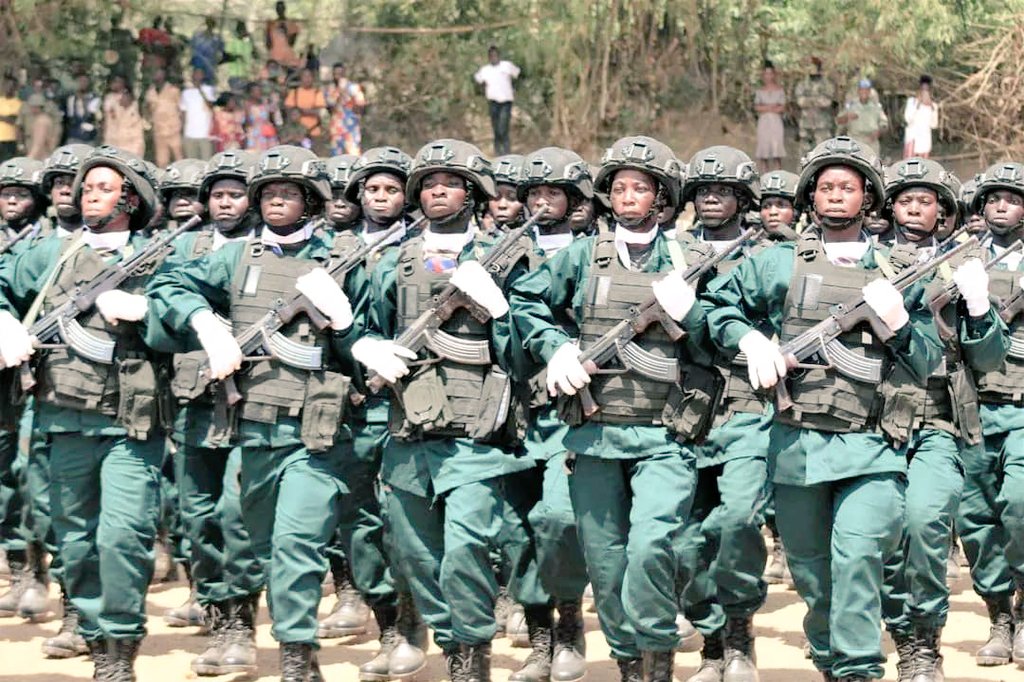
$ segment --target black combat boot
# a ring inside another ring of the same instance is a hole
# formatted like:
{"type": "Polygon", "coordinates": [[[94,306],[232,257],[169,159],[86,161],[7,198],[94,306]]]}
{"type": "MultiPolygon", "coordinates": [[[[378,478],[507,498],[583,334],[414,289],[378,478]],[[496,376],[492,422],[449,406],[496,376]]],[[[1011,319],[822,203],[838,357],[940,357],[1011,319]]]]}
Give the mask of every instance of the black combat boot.
{"type": "Polygon", "coordinates": [[[494,615],[497,626],[496,637],[504,637],[506,633],[506,626],[512,608],[513,602],[508,593],[507,587],[501,584],[495,602],[494,615]]]}
{"type": "Polygon", "coordinates": [[[78,612],[62,587],[61,597],[62,609],[62,618],[60,630],[55,636],[45,639],[42,645],[42,651],[47,658],[69,658],[88,653],[89,649],[83,637],[77,632],[78,620],[78,612]]]}
{"type": "Polygon", "coordinates": [[[257,672],[257,654],[255,642],[255,627],[260,593],[256,592],[240,599],[231,600],[231,608],[226,626],[225,641],[220,660],[221,674],[232,674],[241,673],[255,677],[257,672]]]}
{"type": "Polygon", "coordinates": [[[532,649],[523,666],[509,677],[509,682],[546,682],[550,679],[552,664],[552,638],[553,618],[552,609],[547,606],[531,606],[525,608],[526,620],[529,632],[529,638],[532,649]]]}
{"type": "Polygon", "coordinates": [[[389,676],[393,679],[400,679],[417,675],[426,665],[426,651],[428,647],[428,629],[416,607],[410,592],[405,591],[398,594],[398,618],[397,627],[399,636],[388,658],[389,676]]]}
{"type": "Polygon", "coordinates": [[[683,613],[678,613],[676,619],[677,635],[679,638],[679,643],[676,648],[677,652],[686,653],[700,651],[702,643],[702,639],[700,633],[686,617],[683,613]]]}
{"type": "Polygon", "coordinates": [[[1019,666],[1024,665],[1024,588],[1018,588],[1015,594],[1013,610],[1014,632],[1012,651],[1012,659],[1017,662],[1019,666]]]}
{"type": "Polygon", "coordinates": [[[281,682],[310,682],[313,654],[313,645],[306,643],[282,643],[280,647],[281,673],[281,682]]]}
{"type": "Polygon", "coordinates": [[[26,552],[26,569],[25,582],[21,596],[19,600],[17,613],[19,617],[35,622],[41,622],[48,619],[50,615],[49,599],[48,594],[49,582],[45,549],[41,543],[29,543],[26,552]]]}
{"type": "Polygon", "coordinates": [[[134,666],[142,639],[113,639],[108,641],[108,651],[110,670],[110,682],[135,682],[136,678],[134,670],[134,666]]]}
{"type": "Polygon", "coordinates": [[[92,680],[99,682],[114,682],[112,661],[109,653],[107,640],[101,639],[88,641],[87,645],[90,657],[93,663],[94,670],[92,680]]]}
{"type": "Polygon", "coordinates": [[[754,649],[754,638],[752,630],[752,619],[749,617],[727,618],[724,635],[725,645],[725,667],[723,673],[723,682],[760,682],[756,666],[756,657],[754,649]]]}
{"type": "Polygon", "coordinates": [[[704,637],[704,643],[701,652],[701,663],[695,674],[688,678],[687,682],[722,682],[725,667],[723,631],[718,631],[704,637]]]}
{"type": "Polygon", "coordinates": [[[197,676],[217,676],[222,674],[221,663],[230,627],[232,601],[220,603],[211,603],[205,606],[205,619],[210,629],[210,639],[205,650],[191,661],[191,667],[197,676]]]}
{"type": "Polygon", "coordinates": [[[646,651],[642,652],[642,662],[645,682],[674,682],[673,674],[675,649],[668,651],[646,651]]]}
{"type": "Polygon", "coordinates": [[[444,654],[447,673],[450,682],[466,682],[468,670],[468,659],[464,658],[461,648],[445,649],[444,654]]]}
{"type": "Polygon", "coordinates": [[[559,614],[558,621],[553,633],[554,646],[551,669],[551,682],[577,682],[583,679],[586,673],[586,666],[584,628],[582,609],[582,601],[560,601],[556,605],[559,614]]]}
{"type": "Polygon", "coordinates": [[[191,587],[188,599],[181,605],[167,610],[164,614],[163,619],[170,627],[205,627],[204,612],[202,608],[197,601],[194,583],[191,587]]]}
{"type": "Polygon", "coordinates": [[[10,570],[10,582],[8,591],[0,596],[0,617],[12,617],[17,615],[19,603],[28,581],[27,554],[25,550],[8,550],[7,557],[10,570]]]}
{"type": "Polygon", "coordinates": [[[333,573],[335,592],[337,600],[331,613],[318,625],[318,637],[323,639],[365,634],[367,630],[370,614],[370,608],[352,582],[348,562],[338,562],[337,570],[333,573]]]}
{"type": "Polygon", "coordinates": [[[397,606],[386,604],[376,604],[372,609],[380,631],[379,639],[380,647],[376,656],[359,667],[359,679],[366,681],[386,681],[391,679],[389,672],[389,657],[395,647],[400,636],[397,628],[398,614],[397,606]]]}
{"type": "Polygon", "coordinates": [[[620,682],[645,682],[644,678],[643,661],[640,657],[636,659],[616,660],[620,675],[620,682]]]}
{"type": "Polygon", "coordinates": [[[464,662],[464,668],[465,682],[491,682],[491,643],[476,645],[460,644],[460,655],[464,662]]]}
{"type": "Polygon", "coordinates": [[[898,658],[896,665],[898,682],[910,682],[913,675],[917,647],[914,635],[911,633],[897,631],[891,633],[898,658]]]}
{"type": "Polygon", "coordinates": [[[1004,665],[1010,662],[1012,654],[1013,642],[1013,616],[1010,597],[1006,596],[995,599],[985,599],[990,619],[990,629],[989,640],[976,652],[976,661],[979,666],[991,666],[1004,665]]]}
{"type": "Polygon", "coordinates": [[[942,666],[943,657],[941,655],[940,632],[937,628],[931,627],[918,626],[915,630],[915,656],[913,676],[910,682],[945,682],[942,666]]]}
{"type": "Polygon", "coordinates": [[[768,563],[763,574],[763,580],[769,584],[792,584],[792,577],[790,573],[782,541],[777,529],[773,524],[769,528],[772,538],[772,547],[768,563]]]}

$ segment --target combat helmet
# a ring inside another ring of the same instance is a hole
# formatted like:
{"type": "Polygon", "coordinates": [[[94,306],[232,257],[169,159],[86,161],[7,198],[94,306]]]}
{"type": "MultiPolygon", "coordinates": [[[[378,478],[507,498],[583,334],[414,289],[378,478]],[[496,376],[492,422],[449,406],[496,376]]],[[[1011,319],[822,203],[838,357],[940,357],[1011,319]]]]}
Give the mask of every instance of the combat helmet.
{"type": "Polygon", "coordinates": [[[874,201],[869,210],[878,210],[883,206],[885,198],[882,164],[873,150],[847,136],[840,136],[826,140],[818,145],[802,158],[800,176],[794,205],[800,209],[807,207],[819,172],[824,168],[832,166],[846,166],[858,171],[866,180],[865,190],[871,193],[874,201]]]}
{"type": "Polygon", "coordinates": [[[166,202],[174,191],[182,189],[199,192],[207,167],[207,162],[192,158],[186,158],[172,163],[164,169],[158,185],[161,200],[166,202]]]}
{"type": "Polygon", "coordinates": [[[525,203],[530,188],[542,185],[549,185],[564,188],[570,196],[575,195],[577,199],[592,199],[594,195],[594,186],[588,163],[574,151],[557,147],[546,147],[535,151],[526,156],[521,167],[517,192],[518,201],[525,203]]]}
{"type": "Polygon", "coordinates": [[[525,157],[517,154],[508,154],[497,157],[493,162],[493,176],[496,184],[504,184],[517,186],[520,180],[520,176],[525,157]]]}
{"type": "Polygon", "coordinates": [[[328,181],[332,190],[339,190],[344,191],[348,184],[352,166],[359,157],[351,154],[343,154],[330,157],[323,160],[328,181]]]}
{"type": "Polygon", "coordinates": [[[760,176],[759,185],[760,199],[762,200],[768,197],[780,197],[795,201],[796,194],[799,178],[798,174],[783,170],[775,170],[760,176]]]}
{"type": "Polygon", "coordinates": [[[27,188],[34,194],[37,203],[45,199],[41,186],[42,174],[44,167],[43,162],[29,157],[11,157],[0,164],[0,188],[4,187],[15,186],[27,188]]]}
{"type": "Polygon", "coordinates": [[[59,175],[68,175],[74,177],[81,163],[95,147],[87,144],[76,143],[61,146],[55,149],[43,163],[43,169],[40,184],[41,190],[45,195],[50,193],[54,179],[59,175]]]}
{"type": "Polygon", "coordinates": [[[424,178],[433,172],[446,172],[459,175],[471,185],[475,201],[480,204],[497,195],[491,163],[480,149],[468,142],[446,138],[431,142],[420,149],[413,160],[412,169],[407,182],[406,191],[407,203],[418,208],[420,187],[424,178]]]}
{"type": "Polygon", "coordinates": [[[155,214],[159,203],[156,188],[156,180],[153,174],[153,166],[131,152],[107,144],[93,149],[87,157],[82,161],[76,174],[73,189],[75,203],[81,206],[82,190],[82,181],[90,169],[98,167],[108,167],[121,174],[140,199],[139,208],[132,214],[129,222],[132,230],[142,229],[147,226],[155,214]]]}
{"type": "Polygon", "coordinates": [[[250,203],[254,205],[258,204],[261,190],[267,184],[281,181],[294,182],[307,190],[307,201],[311,200],[315,203],[321,204],[331,200],[331,191],[324,164],[312,151],[293,145],[278,145],[262,153],[250,174],[248,190],[250,203]]]}
{"type": "Polygon", "coordinates": [[[593,185],[597,193],[607,196],[615,173],[620,170],[631,169],[640,171],[653,177],[665,191],[667,203],[674,207],[680,207],[681,187],[680,179],[684,176],[683,166],[668,146],[655,139],[645,136],[628,136],[618,140],[604,152],[593,185]]]}
{"type": "Polygon", "coordinates": [[[199,190],[199,201],[203,203],[207,202],[213,186],[217,181],[224,179],[233,179],[247,185],[249,175],[257,159],[257,155],[253,152],[238,150],[230,150],[217,153],[211,157],[202,175],[199,190]]]}
{"type": "Polygon", "coordinates": [[[958,178],[933,159],[911,158],[896,162],[885,169],[885,198],[889,203],[903,190],[913,187],[925,187],[935,192],[948,217],[956,215],[959,209],[958,200],[961,184],[958,178]]]}
{"type": "Polygon", "coordinates": [[[980,174],[975,176],[976,190],[972,200],[971,209],[976,212],[980,212],[985,203],[987,194],[996,190],[1005,189],[1024,197],[1024,164],[1013,162],[1005,162],[991,165],[980,174]]]}
{"type": "Polygon", "coordinates": [[[360,185],[370,176],[379,172],[385,172],[395,176],[404,184],[407,180],[412,166],[412,159],[403,151],[395,147],[386,146],[373,148],[363,153],[352,165],[349,171],[345,193],[345,199],[351,203],[359,203],[360,185]]]}
{"type": "Polygon", "coordinates": [[[698,186],[712,184],[724,184],[745,192],[752,201],[757,202],[760,197],[760,186],[758,182],[758,173],[756,165],[744,151],[725,145],[717,145],[699,151],[692,157],[686,167],[681,204],[694,200],[698,186]]]}

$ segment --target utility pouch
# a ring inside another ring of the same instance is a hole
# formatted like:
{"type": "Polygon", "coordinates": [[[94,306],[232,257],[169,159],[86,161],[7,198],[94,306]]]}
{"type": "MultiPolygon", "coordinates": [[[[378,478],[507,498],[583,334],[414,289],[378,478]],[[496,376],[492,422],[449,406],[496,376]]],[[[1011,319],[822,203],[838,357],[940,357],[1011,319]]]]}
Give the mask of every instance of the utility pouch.
{"type": "Polygon", "coordinates": [[[170,386],[171,393],[180,403],[189,402],[204,394],[211,383],[207,373],[202,370],[206,363],[206,353],[202,351],[194,351],[188,353],[176,354],[173,359],[174,374],[170,386]]]}
{"type": "Polygon", "coordinates": [[[961,364],[957,369],[950,373],[946,380],[953,410],[953,417],[960,437],[969,445],[976,445],[982,441],[982,428],[980,414],[978,392],[972,372],[961,364]]]}
{"type": "Polygon", "coordinates": [[[340,373],[325,371],[323,372],[310,372],[307,384],[307,389],[302,411],[300,436],[303,443],[310,451],[324,451],[333,446],[343,415],[351,380],[340,373]]]}
{"type": "Polygon", "coordinates": [[[403,390],[403,401],[406,421],[425,432],[447,427],[454,420],[454,413],[446,395],[444,383],[439,373],[438,366],[434,364],[422,368],[406,385],[403,390]]]}
{"type": "Polygon", "coordinates": [[[169,389],[171,367],[165,362],[161,362],[156,369],[157,381],[156,397],[157,401],[157,417],[159,426],[165,433],[169,433],[173,427],[177,408],[176,401],[169,389]]]}
{"type": "Polygon", "coordinates": [[[571,395],[559,394],[555,401],[555,406],[559,419],[571,427],[577,427],[583,424],[584,420],[582,405],[581,401],[578,395],[571,395]]]}
{"type": "Polygon", "coordinates": [[[119,398],[116,421],[127,430],[128,437],[138,440],[146,440],[154,431],[158,421],[157,390],[157,378],[154,364],[148,360],[140,358],[127,358],[119,360],[118,368],[119,398]]]}
{"type": "Polygon", "coordinates": [[[662,413],[662,423],[681,440],[700,443],[705,439],[713,424],[718,402],[724,388],[724,380],[717,372],[698,366],[692,365],[687,368],[680,381],[671,388],[662,413]]]}
{"type": "Polygon", "coordinates": [[[512,384],[508,374],[499,368],[493,366],[484,379],[481,394],[480,409],[478,418],[468,425],[467,435],[477,441],[490,442],[496,434],[503,433],[505,425],[509,417],[509,410],[511,402],[512,384]]]}
{"type": "Polygon", "coordinates": [[[17,431],[18,425],[22,410],[20,402],[16,399],[19,393],[20,384],[17,370],[13,368],[0,370],[0,430],[7,431],[17,431]]]}
{"type": "Polygon", "coordinates": [[[921,399],[921,392],[915,389],[916,384],[897,366],[890,377],[882,382],[879,388],[882,402],[879,418],[879,429],[897,446],[908,442],[913,431],[919,403],[921,399]]]}

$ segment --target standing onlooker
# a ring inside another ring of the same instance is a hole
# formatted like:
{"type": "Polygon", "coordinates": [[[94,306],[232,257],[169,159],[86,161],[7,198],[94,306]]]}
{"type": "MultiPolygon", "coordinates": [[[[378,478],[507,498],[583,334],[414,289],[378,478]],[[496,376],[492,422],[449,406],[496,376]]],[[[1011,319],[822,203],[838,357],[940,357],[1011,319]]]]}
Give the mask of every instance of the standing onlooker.
{"type": "Polygon", "coordinates": [[[245,125],[247,136],[246,148],[253,151],[265,151],[278,144],[278,133],[277,126],[282,123],[280,112],[277,105],[264,96],[263,89],[259,83],[250,83],[247,89],[247,98],[245,104],[245,125]]]}
{"type": "Polygon", "coordinates": [[[275,4],[276,19],[267,22],[265,40],[269,58],[289,69],[299,68],[304,61],[296,54],[294,48],[299,32],[299,27],[297,23],[286,18],[286,3],[279,0],[275,4]]]}
{"type": "Polygon", "coordinates": [[[488,52],[489,63],[479,68],[474,77],[476,82],[485,86],[485,96],[489,103],[490,115],[494,137],[494,150],[496,155],[510,154],[509,130],[514,92],[512,81],[520,75],[520,68],[508,60],[501,60],[498,48],[492,45],[488,52]]]}
{"type": "Polygon", "coordinates": [[[772,62],[766,61],[763,68],[762,87],[755,92],[754,107],[758,115],[756,151],[756,157],[762,172],[781,169],[785,154],[784,139],[785,135],[782,115],[785,110],[786,98],[785,89],[777,82],[777,73],[772,62]]]}
{"type": "Polygon", "coordinates": [[[233,92],[241,93],[245,85],[253,76],[253,64],[255,53],[255,46],[244,21],[237,20],[234,35],[228,37],[224,47],[224,64],[229,87],[233,92]]]}
{"type": "Polygon", "coordinates": [[[184,82],[181,59],[181,55],[184,48],[188,42],[183,36],[175,33],[173,17],[167,17],[164,23],[165,31],[168,37],[168,46],[166,51],[167,57],[167,68],[169,76],[173,81],[184,82]]]}
{"type": "Polygon", "coordinates": [[[199,69],[203,71],[206,82],[211,84],[216,83],[216,69],[224,53],[224,42],[216,32],[216,23],[213,17],[208,16],[205,20],[205,29],[198,30],[194,33],[190,43],[191,49],[191,56],[190,65],[195,69],[199,69]]]}
{"type": "Polygon", "coordinates": [[[303,69],[300,73],[300,81],[298,86],[290,90],[285,100],[285,109],[295,108],[301,112],[300,122],[306,128],[306,134],[315,144],[324,136],[320,118],[326,111],[327,104],[322,90],[316,86],[313,71],[309,69],[303,69]]]}
{"type": "Polygon", "coordinates": [[[76,77],[76,90],[66,99],[64,116],[65,126],[65,144],[83,143],[88,144],[94,144],[98,136],[98,125],[101,107],[101,101],[90,89],[91,83],[89,77],[83,73],[76,77]]]}
{"type": "Polygon", "coordinates": [[[179,87],[166,81],[166,69],[158,68],[152,72],[152,84],[148,89],[145,96],[145,102],[149,119],[151,123],[155,161],[158,168],[164,168],[170,163],[184,158],[182,147],[182,119],[180,107],[181,93],[179,87]]]}
{"type": "Polygon", "coordinates": [[[932,130],[938,127],[938,105],[932,98],[931,88],[932,78],[928,74],[920,76],[918,96],[908,98],[904,113],[904,118],[906,125],[903,154],[905,158],[915,157],[928,158],[932,147],[932,130]]]}
{"type": "Polygon", "coordinates": [[[18,130],[17,126],[22,104],[21,100],[17,97],[17,80],[10,76],[4,76],[2,89],[0,93],[0,162],[15,156],[17,152],[18,130]]]}
{"type": "Polygon", "coordinates": [[[357,83],[347,79],[345,64],[338,62],[332,66],[332,83],[327,90],[327,104],[332,113],[330,122],[331,150],[332,155],[350,154],[355,155],[361,154],[361,117],[366,107],[366,98],[362,87],[357,83]]]}
{"type": "Polygon", "coordinates": [[[239,106],[235,95],[231,93],[223,93],[218,99],[214,107],[212,135],[217,152],[242,149],[246,139],[244,127],[245,115],[239,106]]]}
{"type": "Polygon", "coordinates": [[[138,64],[139,45],[131,31],[122,26],[123,15],[119,12],[112,15],[110,31],[106,41],[105,61],[111,75],[122,75],[128,82],[135,77],[138,64]]]}
{"type": "Polygon", "coordinates": [[[143,83],[151,81],[154,73],[158,69],[167,69],[171,44],[171,37],[163,28],[163,20],[162,16],[156,16],[153,21],[152,26],[144,28],[139,31],[138,40],[142,50],[142,60],[141,67],[143,83]]]}
{"type": "Polygon", "coordinates": [[[180,108],[184,113],[183,150],[185,157],[207,160],[213,155],[213,141],[211,137],[213,118],[212,106],[216,98],[215,90],[212,86],[205,83],[204,70],[196,68],[192,74],[192,85],[184,90],[181,95],[180,108]]]}
{"type": "Polygon", "coordinates": [[[833,85],[824,77],[822,61],[817,57],[810,57],[813,71],[797,85],[794,94],[799,110],[798,128],[802,152],[807,153],[820,143],[832,137],[833,121],[833,85]]]}
{"type": "Polygon", "coordinates": [[[59,143],[59,127],[47,107],[47,100],[42,94],[32,93],[26,102],[30,120],[25,144],[27,156],[37,160],[45,160],[59,143]]]}
{"type": "Polygon", "coordinates": [[[880,150],[880,139],[882,132],[888,128],[889,122],[886,114],[877,97],[877,93],[873,96],[873,89],[871,81],[867,79],[863,79],[859,82],[856,100],[847,102],[843,113],[838,116],[836,120],[845,133],[872,148],[877,155],[880,150]]]}
{"type": "Polygon", "coordinates": [[[104,143],[116,147],[132,152],[141,158],[145,152],[144,123],[137,102],[130,88],[123,82],[123,78],[116,76],[113,81],[121,81],[119,89],[108,94],[104,101],[104,143]]]}

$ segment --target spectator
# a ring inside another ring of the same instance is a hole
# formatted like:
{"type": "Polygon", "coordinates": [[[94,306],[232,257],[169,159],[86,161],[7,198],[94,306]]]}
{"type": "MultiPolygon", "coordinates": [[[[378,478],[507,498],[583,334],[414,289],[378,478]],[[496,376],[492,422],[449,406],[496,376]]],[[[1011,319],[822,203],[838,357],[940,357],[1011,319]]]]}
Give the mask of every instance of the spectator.
{"type": "Polygon", "coordinates": [[[77,143],[92,144],[96,142],[99,133],[98,126],[101,108],[101,103],[99,98],[90,91],[91,83],[89,77],[83,73],[76,77],[76,91],[69,95],[65,103],[64,120],[65,144],[77,143]]]}
{"type": "Polygon", "coordinates": [[[255,46],[244,21],[236,21],[235,33],[227,39],[224,49],[224,61],[229,87],[233,92],[241,92],[246,84],[253,76],[253,64],[255,53],[255,46]]]}
{"type": "Polygon", "coordinates": [[[224,42],[216,32],[216,23],[214,18],[208,16],[205,20],[205,29],[197,30],[191,40],[191,57],[190,64],[193,68],[202,70],[206,82],[211,84],[216,83],[216,69],[223,56],[224,50],[224,42]]]}
{"type": "Polygon", "coordinates": [[[102,104],[104,136],[104,142],[108,144],[106,136],[111,125],[108,119],[110,115],[110,110],[120,99],[127,86],[126,78],[119,74],[109,76],[107,90],[103,97],[102,104]]]}
{"type": "Polygon", "coordinates": [[[216,152],[242,149],[246,140],[244,128],[245,114],[238,106],[237,99],[233,93],[223,93],[217,100],[214,107],[212,135],[216,152]]]}
{"type": "Polygon", "coordinates": [[[247,89],[247,99],[245,105],[245,125],[247,133],[247,139],[246,148],[254,151],[265,151],[279,143],[277,126],[281,124],[280,112],[278,106],[265,97],[260,83],[251,83],[247,89]]]}
{"type": "Polygon", "coordinates": [[[104,98],[104,143],[132,152],[142,158],[145,152],[144,131],[144,123],[138,105],[131,90],[120,76],[115,76],[112,80],[112,86],[116,85],[118,89],[114,89],[104,98]]]}
{"type": "Polygon", "coordinates": [[[302,64],[302,60],[296,53],[294,49],[299,33],[299,27],[297,23],[286,18],[286,4],[281,0],[275,3],[276,20],[267,21],[265,41],[269,56],[273,60],[289,69],[299,68],[302,64]]]}
{"type": "Polygon", "coordinates": [[[26,109],[29,114],[30,123],[26,139],[26,155],[34,159],[42,161],[46,159],[59,143],[59,132],[57,124],[47,108],[46,98],[42,94],[32,93],[26,103],[26,109]]]}
{"type": "Polygon", "coordinates": [[[908,98],[904,113],[904,118],[906,125],[904,144],[904,158],[916,157],[929,158],[932,146],[932,130],[938,127],[938,104],[933,100],[931,91],[932,79],[929,75],[922,75],[919,82],[919,88],[917,96],[908,98]]]}
{"type": "Polygon", "coordinates": [[[361,117],[365,109],[366,101],[364,92],[360,85],[347,79],[345,64],[335,63],[332,69],[332,82],[327,91],[327,104],[331,111],[330,127],[331,143],[331,154],[336,155],[348,154],[357,155],[361,154],[361,117]]]}
{"type": "Polygon", "coordinates": [[[261,83],[264,96],[280,110],[282,108],[289,89],[287,71],[274,60],[268,60],[261,76],[261,83]]]}
{"type": "Polygon", "coordinates": [[[888,128],[889,122],[886,114],[877,97],[877,93],[872,97],[873,89],[871,81],[863,78],[859,83],[857,99],[846,103],[844,111],[837,118],[837,122],[846,134],[862,142],[873,149],[877,155],[880,150],[880,139],[882,132],[888,128]]]}
{"type": "Polygon", "coordinates": [[[154,72],[158,69],[164,69],[166,73],[171,45],[171,37],[163,28],[163,20],[162,16],[155,16],[151,27],[144,28],[139,32],[138,41],[142,50],[142,74],[144,82],[152,80],[154,72]]]}
{"type": "Polygon", "coordinates": [[[206,160],[213,154],[213,141],[211,137],[212,125],[212,105],[217,97],[214,88],[204,82],[204,70],[196,68],[192,73],[192,85],[184,90],[181,95],[180,109],[184,113],[183,132],[183,151],[185,157],[206,160]]]}
{"type": "Polygon", "coordinates": [[[128,81],[135,77],[138,61],[139,49],[138,44],[131,31],[122,27],[123,15],[119,12],[111,15],[111,27],[107,42],[107,49],[104,54],[107,65],[111,74],[121,75],[128,81]]]}
{"type": "Polygon", "coordinates": [[[323,91],[315,85],[313,71],[304,68],[300,74],[300,81],[298,86],[289,91],[284,104],[287,109],[298,109],[301,115],[300,121],[307,131],[306,136],[315,141],[319,140],[323,135],[321,117],[326,111],[326,102],[323,91]]]}
{"type": "Polygon", "coordinates": [[[307,149],[312,149],[313,141],[309,135],[308,130],[302,122],[302,112],[297,108],[290,108],[286,110],[286,121],[280,128],[279,136],[281,144],[294,145],[303,147],[307,149]]]}
{"type": "Polygon", "coordinates": [[[490,115],[494,138],[494,150],[496,155],[510,154],[509,132],[514,91],[512,81],[520,75],[520,68],[508,60],[501,60],[498,48],[492,45],[488,52],[488,63],[479,68],[474,77],[476,82],[485,86],[485,96],[489,103],[490,115]]]}
{"type": "Polygon", "coordinates": [[[785,134],[782,116],[785,110],[786,96],[784,88],[778,83],[776,70],[770,61],[765,61],[762,77],[762,87],[755,92],[754,108],[758,115],[756,151],[755,156],[763,172],[781,169],[785,151],[784,140],[785,134]]]}
{"type": "Polygon", "coordinates": [[[180,89],[176,85],[166,82],[166,69],[158,68],[152,72],[152,83],[145,94],[145,103],[152,130],[155,164],[160,168],[164,168],[173,161],[180,160],[184,157],[182,147],[182,119],[180,105],[182,98],[180,89]]]}
{"type": "Polygon", "coordinates": [[[173,17],[167,17],[164,22],[164,28],[168,37],[167,58],[167,69],[169,78],[174,81],[179,82],[183,82],[182,73],[181,54],[188,41],[182,36],[175,33],[174,26],[173,17]]]}

